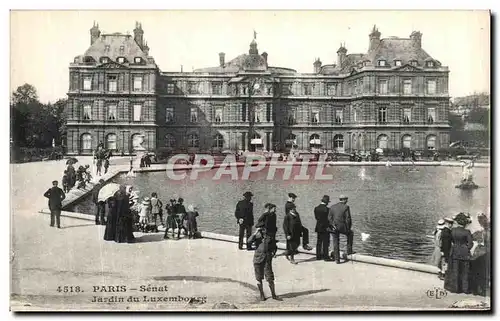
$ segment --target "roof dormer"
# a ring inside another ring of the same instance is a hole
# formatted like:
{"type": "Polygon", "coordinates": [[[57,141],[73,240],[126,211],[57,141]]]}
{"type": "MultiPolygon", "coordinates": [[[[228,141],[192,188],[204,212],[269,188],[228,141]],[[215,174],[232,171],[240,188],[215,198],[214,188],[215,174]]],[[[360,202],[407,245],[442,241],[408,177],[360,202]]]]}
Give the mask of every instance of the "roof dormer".
{"type": "Polygon", "coordinates": [[[143,64],[144,62],[143,58],[141,57],[134,57],[134,63],[137,64],[143,64]]]}
{"type": "Polygon", "coordinates": [[[125,57],[118,57],[117,60],[118,63],[122,64],[128,61],[126,59],[125,57]]]}
{"type": "Polygon", "coordinates": [[[409,64],[414,67],[418,67],[418,65],[419,65],[417,60],[415,59],[413,59],[409,61],[409,64]]]}
{"type": "Polygon", "coordinates": [[[100,63],[108,63],[110,62],[110,58],[105,56],[104,56],[100,58],[100,63]]]}
{"type": "Polygon", "coordinates": [[[394,66],[398,67],[402,66],[402,62],[401,59],[394,59],[394,66]]]}
{"type": "Polygon", "coordinates": [[[433,59],[429,57],[430,58],[425,59],[425,66],[428,68],[434,68],[436,66],[436,62],[433,60],[435,59],[433,59]]]}
{"type": "Polygon", "coordinates": [[[91,56],[84,56],[83,59],[83,63],[86,64],[94,64],[96,62],[94,58],[91,56]]]}
{"type": "Polygon", "coordinates": [[[381,67],[385,67],[389,66],[389,65],[386,59],[384,58],[379,58],[379,60],[377,62],[377,66],[381,67]]]}

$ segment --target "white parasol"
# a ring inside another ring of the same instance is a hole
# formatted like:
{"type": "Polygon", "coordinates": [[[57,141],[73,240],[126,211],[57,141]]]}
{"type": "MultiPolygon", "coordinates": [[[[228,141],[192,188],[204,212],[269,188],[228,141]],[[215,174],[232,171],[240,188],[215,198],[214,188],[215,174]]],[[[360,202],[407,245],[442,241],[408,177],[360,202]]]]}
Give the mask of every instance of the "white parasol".
{"type": "Polygon", "coordinates": [[[109,183],[101,188],[98,195],[98,201],[105,201],[111,197],[120,189],[120,185],[115,183],[109,183]]]}

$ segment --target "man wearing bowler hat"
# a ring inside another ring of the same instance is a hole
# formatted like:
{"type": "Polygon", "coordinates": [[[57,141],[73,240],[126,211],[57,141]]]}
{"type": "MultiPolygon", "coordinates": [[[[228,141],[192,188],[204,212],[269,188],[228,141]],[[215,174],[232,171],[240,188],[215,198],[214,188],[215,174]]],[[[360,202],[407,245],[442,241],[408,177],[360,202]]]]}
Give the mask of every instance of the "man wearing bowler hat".
{"type": "Polygon", "coordinates": [[[252,228],[254,224],[253,205],[251,199],[253,195],[251,192],[248,191],[243,194],[244,198],[243,200],[238,201],[235,212],[235,216],[237,220],[237,224],[239,225],[239,240],[238,247],[241,251],[243,248],[243,240],[244,234],[246,231],[247,250],[252,250],[251,246],[248,241],[252,233],[252,228]]]}
{"type": "Polygon", "coordinates": [[[329,209],[327,205],[330,201],[329,195],[324,195],[321,200],[321,204],[314,208],[314,213],[316,221],[315,231],[317,234],[316,259],[319,260],[331,261],[328,254],[329,246],[330,242],[329,241],[330,236],[329,231],[330,224],[328,219],[329,209]]]}
{"type": "Polygon", "coordinates": [[[352,246],[353,248],[353,239],[352,224],[350,210],[349,206],[347,205],[348,197],[342,194],[339,198],[339,202],[335,204],[330,207],[328,219],[333,231],[334,254],[335,258],[337,264],[340,264],[340,259],[339,238],[340,234],[347,235],[347,253],[348,255],[353,253],[352,246]]]}

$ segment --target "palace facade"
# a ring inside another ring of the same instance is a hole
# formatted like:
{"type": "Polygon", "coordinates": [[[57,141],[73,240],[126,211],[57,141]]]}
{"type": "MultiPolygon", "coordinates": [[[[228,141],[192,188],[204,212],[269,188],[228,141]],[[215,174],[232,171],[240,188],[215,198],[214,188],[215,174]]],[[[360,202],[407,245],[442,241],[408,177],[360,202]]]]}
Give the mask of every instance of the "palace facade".
{"type": "Polygon", "coordinates": [[[67,154],[89,154],[101,141],[108,148],[124,154],[132,153],[139,146],[152,150],[165,149],[173,151],[198,152],[262,150],[286,151],[292,149],[303,151],[325,150],[342,152],[371,150],[376,148],[421,150],[445,148],[449,145],[450,127],[448,121],[449,98],[448,89],[448,69],[422,49],[422,33],[415,31],[407,38],[390,37],[384,38],[375,26],[369,36],[367,53],[349,54],[342,44],[338,50],[336,62],[323,65],[319,58],[312,65],[313,73],[299,73],[292,69],[272,66],[268,53],[259,53],[255,35],[247,52],[227,61],[224,53],[218,53],[218,66],[186,72],[161,72],[149,52],[141,24],[137,22],[133,36],[117,33],[102,35],[97,24],[90,29],[90,46],[84,54],[76,57],[69,67],[70,75],[67,112],[67,154]]]}

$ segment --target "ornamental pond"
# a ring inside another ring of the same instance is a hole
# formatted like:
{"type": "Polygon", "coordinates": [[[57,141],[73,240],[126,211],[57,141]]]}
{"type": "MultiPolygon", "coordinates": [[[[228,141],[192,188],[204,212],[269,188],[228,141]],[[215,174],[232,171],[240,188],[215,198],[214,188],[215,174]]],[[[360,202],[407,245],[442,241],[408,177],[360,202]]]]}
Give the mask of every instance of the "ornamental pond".
{"type": "MultiPolygon", "coordinates": [[[[284,214],[284,207],[289,191],[298,195],[296,202],[303,224],[310,230],[310,245],[314,247],[316,243],[314,209],[325,194],[330,196],[332,205],[342,193],[349,197],[354,233],[354,249],[356,253],[420,263],[428,263],[433,250],[433,241],[430,237],[438,219],[464,211],[474,216],[479,212],[484,212],[490,203],[490,168],[474,168],[474,180],[481,188],[474,190],[463,190],[455,188],[461,178],[461,168],[442,166],[418,166],[413,170],[408,166],[334,166],[324,168],[323,173],[333,175],[333,180],[315,180],[316,166],[307,167],[307,172],[312,178],[308,180],[292,180],[300,172],[300,165],[292,168],[291,179],[283,179],[283,169],[278,169],[273,180],[267,180],[269,168],[250,174],[249,180],[233,180],[230,175],[224,175],[219,179],[214,179],[217,170],[213,169],[199,174],[197,180],[191,180],[189,171],[186,178],[181,180],[172,180],[163,172],[153,172],[137,173],[135,177],[128,177],[124,174],[117,175],[112,181],[120,184],[133,185],[141,197],[150,196],[152,192],[157,192],[164,205],[173,197],[183,197],[186,205],[193,204],[199,208],[198,226],[201,231],[232,235],[237,235],[238,230],[234,213],[236,203],[245,191],[251,191],[253,195],[255,221],[263,211],[265,203],[269,202],[277,204],[278,228],[278,239],[284,242],[282,225],[284,214]],[[361,241],[361,232],[371,235],[365,241],[361,241]]],[[[73,206],[72,211],[90,214],[94,214],[94,208],[89,195],[79,203],[73,206]]],[[[238,177],[242,176],[243,168],[238,168],[238,177]]],[[[345,248],[345,239],[341,238],[341,248],[345,248]]]]}

